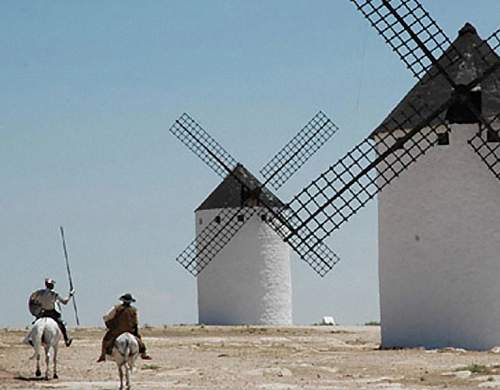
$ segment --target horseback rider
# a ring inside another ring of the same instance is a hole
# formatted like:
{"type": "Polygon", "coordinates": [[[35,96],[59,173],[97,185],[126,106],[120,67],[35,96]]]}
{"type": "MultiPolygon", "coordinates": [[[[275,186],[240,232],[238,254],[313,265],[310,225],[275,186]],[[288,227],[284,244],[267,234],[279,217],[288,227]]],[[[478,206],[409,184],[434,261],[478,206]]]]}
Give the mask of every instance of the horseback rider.
{"type": "Polygon", "coordinates": [[[74,294],[75,290],[71,290],[67,298],[63,298],[54,290],[55,282],[52,278],[45,278],[45,289],[36,290],[30,297],[30,309],[32,313],[36,318],[49,317],[56,321],[60,329],[67,347],[71,346],[72,340],[68,336],[65,324],[62,319],[60,303],[66,305],[74,294]],[[32,308],[37,308],[33,310],[31,310],[32,308]]]}
{"type": "Polygon", "coordinates": [[[143,359],[150,360],[151,358],[146,352],[146,348],[138,331],[138,322],[137,309],[130,304],[137,301],[128,292],[119,298],[121,304],[115,305],[103,318],[103,319],[108,330],[104,336],[102,343],[101,355],[96,362],[104,362],[106,354],[111,354],[114,342],[117,337],[126,332],[133,334],[136,338],[138,342],[140,355],[143,359]]]}

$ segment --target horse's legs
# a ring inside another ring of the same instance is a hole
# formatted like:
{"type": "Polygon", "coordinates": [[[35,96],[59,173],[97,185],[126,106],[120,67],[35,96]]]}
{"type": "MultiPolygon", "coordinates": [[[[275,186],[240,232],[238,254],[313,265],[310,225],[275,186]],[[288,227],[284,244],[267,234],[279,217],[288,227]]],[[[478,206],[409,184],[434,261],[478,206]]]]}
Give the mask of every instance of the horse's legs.
{"type": "Polygon", "coordinates": [[[53,377],[54,379],[58,379],[57,370],[57,362],[58,346],[56,343],[53,347],[53,377]]]}
{"type": "Polygon", "coordinates": [[[46,364],[45,379],[49,379],[50,358],[50,346],[46,346],[45,349],[45,360],[46,364]]]}
{"type": "Polygon", "coordinates": [[[125,369],[126,383],[126,389],[129,390],[130,390],[131,386],[130,385],[130,370],[128,362],[127,361],[124,365],[125,369]]]}
{"type": "Polygon", "coordinates": [[[38,378],[39,377],[41,376],[40,363],[40,352],[38,351],[35,352],[36,356],[36,370],[35,374],[38,378]]]}
{"type": "Polygon", "coordinates": [[[120,381],[120,385],[119,389],[122,390],[124,389],[123,384],[123,376],[122,365],[120,364],[119,363],[118,368],[120,381]]]}
{"type": "Polygon", "coordinates": [[[36,359],[36,369],[35,373],[36,377],[40,377],[41,376],[40,363],[41,352],[40,352],[42,340],[41,342],[41,336],[38,329],[36,328],[35,327],[33,334],[33,341],[34,345],[33,346],[35,351],[34,356],[36,359]]]}

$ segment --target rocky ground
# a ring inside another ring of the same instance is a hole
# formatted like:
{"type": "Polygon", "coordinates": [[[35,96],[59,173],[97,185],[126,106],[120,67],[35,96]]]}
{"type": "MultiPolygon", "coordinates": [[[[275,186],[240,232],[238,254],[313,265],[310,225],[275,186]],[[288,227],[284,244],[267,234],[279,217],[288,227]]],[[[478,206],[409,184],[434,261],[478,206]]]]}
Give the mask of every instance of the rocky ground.
{"type": "MultiPolygon", "coordinates": [[[[404,350],[379,350],[379,328],[375,326],[359,327],[248,327],[168,326],[142,329],[145,340],[154,361],[139,361],[132,377],[134,389],[257,389],[270,390],[303,389],[463,389],[500,388],[500,355],[494,352],[469,352],[451,349],[439,350],[408,349],[404,350]]],[[[34,361],[29,361],[33,349],[20,343],[25,330],[0,329],[0,389],[118,389],[118,376],[114,362],[95,363],[104,330],[93,328],[71,330],[75,340],[71,348],[61,347],[59,359],[59,379],[46,381],[34,378],[34,361]]]]}

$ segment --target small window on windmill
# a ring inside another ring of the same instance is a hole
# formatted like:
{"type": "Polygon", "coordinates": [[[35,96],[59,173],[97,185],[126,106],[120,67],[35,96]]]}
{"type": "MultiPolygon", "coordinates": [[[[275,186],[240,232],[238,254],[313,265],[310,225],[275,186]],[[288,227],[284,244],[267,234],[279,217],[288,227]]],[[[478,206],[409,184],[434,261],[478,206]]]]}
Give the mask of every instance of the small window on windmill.
{"type": "Polygon", "coordinates": [[[478,123],[479,119],[475,113],[481,113],[482,109],[482,99],[481,90],[478,88],[467,92],[465,86],[459,85],[455,94],[455,101],[448,109],[446,115],[446,120],[453,124],[469,124],[478,123]]]}
{"type": "Polygon", "coordinates": [[[244,222],[244,215],[238,215],[237,218],[238,222],[244,222]]]}
{"type": "Polygon", "coordinates": [[[500,141],[500,131],[496,131],[493,129],[487,129],[487,139],[486,139],[488,143],[499,143],[500,141]]]}
{"type": "Polygon", "coordinates": [[[201,225],[203,224],[203,219],[200,217],[198,221],[200,226],[201,225]]]}
{"type": "Polygon", "coordinates": [[[219,215],[215,217],[215,222],[218,224],[222,223],[221,222],[221,218],[219,215]]]}
{"type": "Polygon", "coordinates": [[[261,216],[261,220],[265,222],[267,221],[267,215],[266,214],[262,214],[261,216]]]}
{"type": "Polygon", "coordinates": [[[443,132],[445,133],[439,133],[437,136],[437,144],[442,146],[445,145],[449,145],[449,133],[447,132],[443,132]]]}

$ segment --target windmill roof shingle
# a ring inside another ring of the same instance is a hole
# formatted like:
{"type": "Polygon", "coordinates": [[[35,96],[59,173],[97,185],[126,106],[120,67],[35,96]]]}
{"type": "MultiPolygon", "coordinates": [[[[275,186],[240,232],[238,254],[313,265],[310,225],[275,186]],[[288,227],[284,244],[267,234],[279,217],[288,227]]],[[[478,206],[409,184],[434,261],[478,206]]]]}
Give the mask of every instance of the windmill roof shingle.
{"type": "MultiPolygon", "coordinates": [[[[241,164],[237,164],[232,173],[228,175],[200,205],[195,211],[202,210],[224,208],[238,208],[244,205],[244,200],[248,189],[251,191],[261,187],[261,182],[241,164]]],[[[284,204],[273,194],[264,187],[260,196],[268,207],[284,207],[284,204]]]]}
{"type": "MultiPolygon", "coordinates": [[[[475,28],[470,23],[466,23],[459,32],[458,36],[454,42],[437,61],[446,69],[453,80],[458,84],[466,84],[482,74],[492,64],[500,58],[489,45],[479,37],[475,28]],[[450,58],[457,55],[454,48],[460,53],[462,58],[450,64],[450,58]]],[[[420,81],[414,86],[377,128],[373,132],[370,136],[397,129],[396,122],[402,123],[407,116],[406,112],[412,112],[411,106],[424,108],[420,109],[421,118],[415,118],[407,122],[407,128],[411,128],[450,98],[453,91],[451,86],[443,75],[439,73],[437,68],[434,64],[420,81]]],[[[482,114],[487,118],[493,118],[500,110],[500,68],[480,83],[482,99],[482,114]]],[[[446,113],[444,112],[430,124],[444,121],[446,113]]]]}

